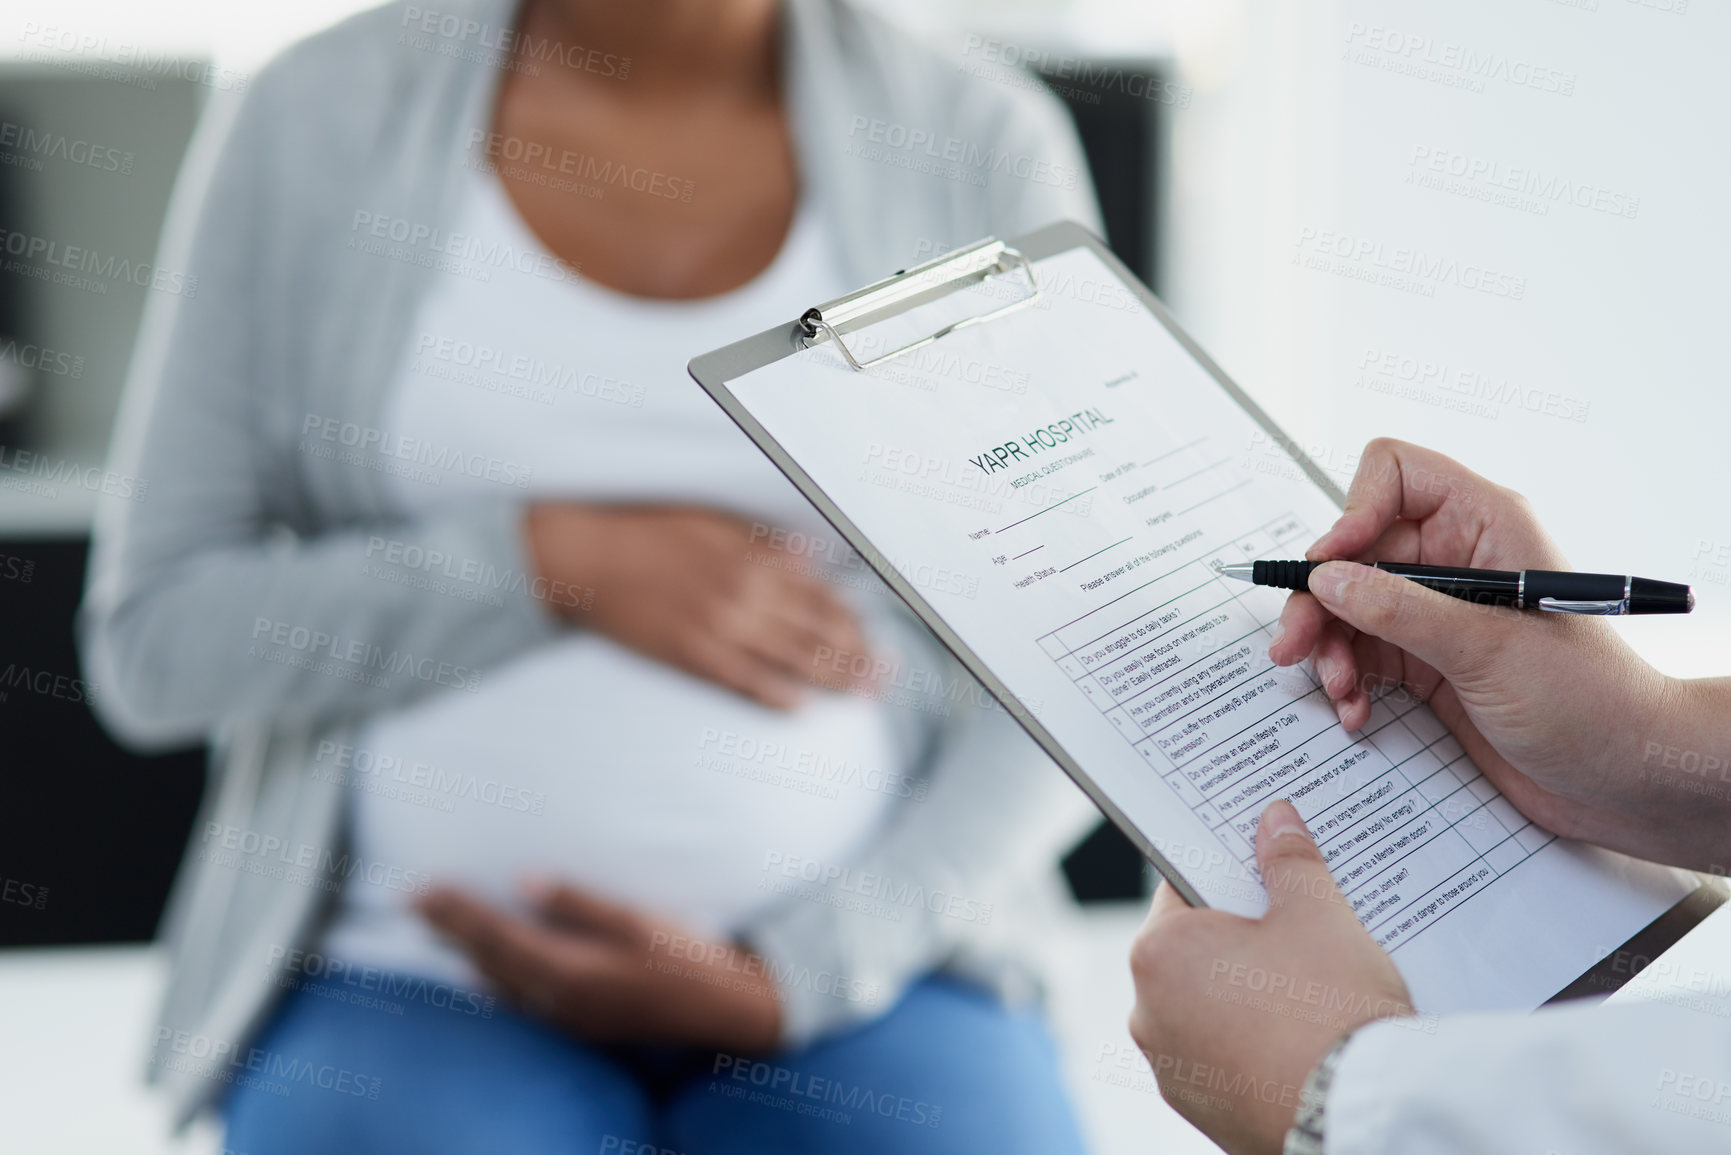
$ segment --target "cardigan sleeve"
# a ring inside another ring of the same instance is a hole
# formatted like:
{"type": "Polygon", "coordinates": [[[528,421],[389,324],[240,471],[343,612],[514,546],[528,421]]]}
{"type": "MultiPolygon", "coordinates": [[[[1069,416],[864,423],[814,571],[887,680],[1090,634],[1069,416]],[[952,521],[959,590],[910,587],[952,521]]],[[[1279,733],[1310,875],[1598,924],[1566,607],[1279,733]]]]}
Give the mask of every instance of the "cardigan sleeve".
{"type": "MultiPolygon", "coordinates": [[[[304,74],[284,83],[285,68],[304,67],[292,53],[265,71],[235,109],[218,93],[200,126],[171,204],[159,265],[185,272],[180,293],[152,293],[129,373],[110,457],[110,471],[133,481],[131,500],[103,500],[77,630],[95,709],[112,732],[135,745],[190,740],[230,722],[298,723],[366,714],[428,693],[462,693],[478,685],[489,665],[557,632],[556,619],[541,602],[522,544],[520,503],[514,493],[423,518],[321,527],[297,535],[287,530],[296,447],[267,429],[265,396],[282,374],[267,353],[266,328],[288,323],[267,306],[266,284],[279,275],[266,250],[267,232],[295,226],[281,208],[294,189],[279,187],[284,169],[313,167],[311,159],[280,156],[284,128],[301,110],[304,74]],[[443,590],[398,561],[411,547],[489,576],[486,584],[443,590]]],[[[323,424],[302,437],[301,454],[326,449],[323,424]]]]}
{"type": "MultiPolygon", "coordinates": [[[[742,938],[764,957],[781,997],[784,1044],[793,1047],[888,1012],[913,981],[962,957],[1001,954],[1019,907],[1048,883],[1056,862],[1099,817],[1085,797],[1004,711],[975,698],[955,709],[937,739],[924,794],[903,802],[896,821],[836,877],[798,884],[798,897],[772,908],[743,931],[742,938]]],[[[971,676],[952,662],[955,675],[971,684],[971,676]]]]}

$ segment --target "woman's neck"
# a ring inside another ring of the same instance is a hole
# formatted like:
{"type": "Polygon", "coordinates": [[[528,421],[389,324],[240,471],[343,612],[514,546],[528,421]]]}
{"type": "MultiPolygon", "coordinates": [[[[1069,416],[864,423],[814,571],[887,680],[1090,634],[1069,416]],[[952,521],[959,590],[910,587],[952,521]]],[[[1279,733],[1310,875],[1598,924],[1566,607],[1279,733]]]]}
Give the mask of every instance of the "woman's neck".
{"type": "Polygon", "coordinates": [[[686,90],[724,85],[758,93],[776,86],[775,58],[779,0],[526,0],[518,18],[521,31],[629,59],[632,87],[686,90]]]}

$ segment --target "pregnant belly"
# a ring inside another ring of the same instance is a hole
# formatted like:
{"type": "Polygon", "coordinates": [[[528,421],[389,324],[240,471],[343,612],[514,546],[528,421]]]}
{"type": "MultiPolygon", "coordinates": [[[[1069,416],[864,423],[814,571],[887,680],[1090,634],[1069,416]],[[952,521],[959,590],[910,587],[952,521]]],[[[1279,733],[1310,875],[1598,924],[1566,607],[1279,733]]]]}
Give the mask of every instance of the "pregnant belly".
{"type": "MultiPolygon", "coordinates": [[[[908,796],[907,752],[885,707],[859,697],[816,692],[796,711],[773,711],[591,635],[562,639],[486,677],[477,693],[449,692],[369,723],[351,752],[322,758],[328,769],[337,758],[355,795],[355,850],[366,861],[417,872],[510,902],[524,874],[564,880],[712,934],[730,930],[755,911],[780,899],[789,863],[842,864],[868,838],[898,797],[908,796]]],[[[369,909],[369,918],[408,917],[404,895],[384,887],[350,885],[344,905],[369,909]]]]}

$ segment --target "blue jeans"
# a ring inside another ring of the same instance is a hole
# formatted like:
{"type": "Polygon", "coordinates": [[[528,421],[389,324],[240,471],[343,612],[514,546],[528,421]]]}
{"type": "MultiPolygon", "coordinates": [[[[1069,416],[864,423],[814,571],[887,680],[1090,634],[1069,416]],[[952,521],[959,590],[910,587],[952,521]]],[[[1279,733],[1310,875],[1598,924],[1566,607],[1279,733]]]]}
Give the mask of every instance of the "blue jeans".
{"type": "Polygon", "coordinates": [[[411,997],[384,1009],[338,1001],[312,982],[288,996],[235,1074],[226,1102],[227,1149],[249,1155],[361,1152],[424,1155],[742,1155],[990,1152],[994,1155],[1071,1155],[1083,1150],[1075,1118],[1061,1088],[1054,1045],[1037,1014],[1008,1009],[972,987],[934,976],[915,984],[894,1009],[875,1022],[796,1051],[758,1059],[710,1052],[603,1049],[581,1043],[550,1027],[500,1008],[486,1016],[411,997]]]}

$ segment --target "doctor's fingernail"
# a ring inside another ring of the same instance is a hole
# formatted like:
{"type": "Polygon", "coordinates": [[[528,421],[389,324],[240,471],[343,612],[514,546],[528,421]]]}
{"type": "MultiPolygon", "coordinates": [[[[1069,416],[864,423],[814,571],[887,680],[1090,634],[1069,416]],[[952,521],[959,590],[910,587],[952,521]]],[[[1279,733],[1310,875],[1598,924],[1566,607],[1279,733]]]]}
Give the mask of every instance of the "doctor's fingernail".
{"type": "Polygon", "coordinates": [[[1324,655],[1317,658],[1315,662],[1315,671],[1326,693],[1330,685],[1334,682],[1339,670],[1339,666],[1337,660],[1331,656],[1324,655]]]}
{"type": "Polygon", "coordinates": [[[1353,578],[1351,565],[1344,563],[1331,563],[1313,570],[1309,576],[1308,587],[1312,594],[1325,603],[1338,603],[1345,587],[1353,578]]]}
{"type": "Polygon", "coordinates": [[[1279,645],[1286,635],[1286,628],[1283,621],[1277,621],[1272,631],[1269,644],[1271,649],[1279,645]]]}
{"type": "Polygon", "coordinates": [[[1288,834],[1301,834],[1308,839],[1311,834],[1294,807],[1283,800],[1277,800],[1265,810],[1261,820],[1261,825],[1267,828],[1267,834],[1270,839],[1275,839],[1288,834]]]}

